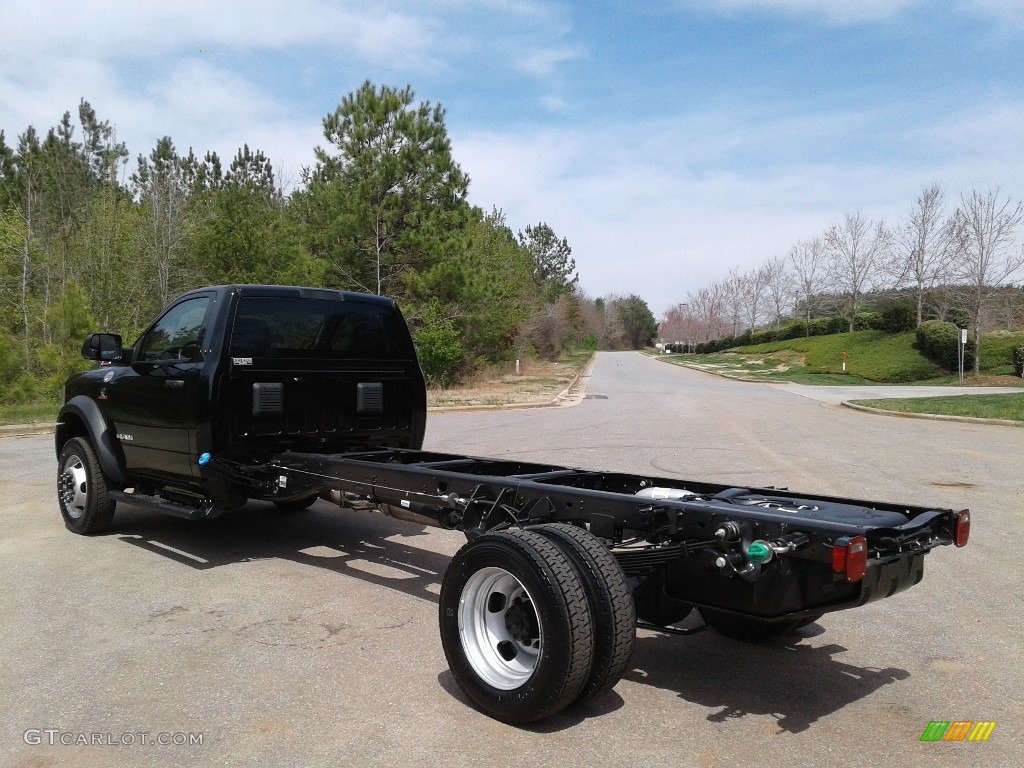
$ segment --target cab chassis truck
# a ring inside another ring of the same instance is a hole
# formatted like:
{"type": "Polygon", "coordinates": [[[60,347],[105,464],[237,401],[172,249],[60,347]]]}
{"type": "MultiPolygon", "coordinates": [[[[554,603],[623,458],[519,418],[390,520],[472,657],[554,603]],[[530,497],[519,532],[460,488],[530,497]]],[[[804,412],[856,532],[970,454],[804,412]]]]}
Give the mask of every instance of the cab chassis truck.
{"type": "Polygon", "coordinates": [[[129,348],[114,334],[92,334],[83,342],[83,356],[99,365],[68,380],[56,430],[58,501],[66,527],[89,536],[109,528],[118,502],[194,520],[211,518],[255,499],[296,511],[322,498],[349,510],[378,510],[399,519],[463,532],[467,540],[443,575],[439,599],[439,634],[452,675],[473,704],[489,716],[515,725],[537,720],[611,690],[627,669],[638,627],[685,634],[709,627],[736,640],[758,641],[792,631],[830,613],[890,597],[922,580],[924,556],[936,546],[968,543],[970,512],[806,494],[782,488],[733,487],[707,482],[422,451],[426,419],[425,386],[407,326],[394,300],[326,289],[238,285],[200,288],[175,299],[129,348]],[[675,627],[695,611],[701,620],[675,627]]]}

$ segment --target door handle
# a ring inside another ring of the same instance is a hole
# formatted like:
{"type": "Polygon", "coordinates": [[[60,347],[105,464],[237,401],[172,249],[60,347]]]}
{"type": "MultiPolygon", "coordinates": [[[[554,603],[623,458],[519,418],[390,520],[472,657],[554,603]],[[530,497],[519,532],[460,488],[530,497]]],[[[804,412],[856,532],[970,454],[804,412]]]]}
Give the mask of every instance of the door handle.
{"type": "Polygon", "coordinates": [[[178,389],[183,388],[185,383],[182,379],[170,379],[166,380],[164,384],[165,388],[178,389]]]}

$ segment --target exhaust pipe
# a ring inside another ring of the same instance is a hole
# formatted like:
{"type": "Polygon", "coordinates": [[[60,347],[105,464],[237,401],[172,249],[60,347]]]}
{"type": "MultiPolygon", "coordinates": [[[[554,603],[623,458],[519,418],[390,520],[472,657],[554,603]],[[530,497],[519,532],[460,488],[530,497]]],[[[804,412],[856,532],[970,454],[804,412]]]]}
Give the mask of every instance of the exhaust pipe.
{"type": "Polygon", "coordinates": [[[375,510],[397,519],[421,525],[435,527],[445,527],[439,519],[441,511],[416,502],[402,500],[399,505],[371,502],[365,497],[350,493],[345,493],[339,490],[330,490],[328,500],[340,507],[359,510],[375,510]]]}

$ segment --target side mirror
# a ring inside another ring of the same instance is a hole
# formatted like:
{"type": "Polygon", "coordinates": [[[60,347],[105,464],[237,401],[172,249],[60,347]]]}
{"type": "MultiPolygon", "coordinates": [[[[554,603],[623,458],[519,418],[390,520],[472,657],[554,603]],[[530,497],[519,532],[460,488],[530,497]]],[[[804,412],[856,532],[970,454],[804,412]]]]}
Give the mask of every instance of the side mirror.
{"type": "Polygon", "coordinates": [[[85,359],[112,362],[121,360],[122,354],[122,340],[120,336],[115,334],[99,333],[88,336],[83,343],[81,354],[85,359]]]}

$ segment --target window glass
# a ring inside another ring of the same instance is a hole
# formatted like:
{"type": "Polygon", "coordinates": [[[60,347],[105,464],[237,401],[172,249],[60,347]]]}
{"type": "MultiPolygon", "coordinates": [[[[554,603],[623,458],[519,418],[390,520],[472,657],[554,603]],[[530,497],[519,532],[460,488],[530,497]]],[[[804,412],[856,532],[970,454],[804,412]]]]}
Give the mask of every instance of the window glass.
{"type": "Polygon", "coordinates": [[[163,315],[146,335],[143,341],[140,356],[141,361],[199,362],[203,360],[201,351],[203,332],[203,322],[210,297],[204,296],[188,300],[174,306],[163,315]]]}
{"type": "Polygon", "coordinates": [[[229,354],[233,357],[295,357],[337,359],[379,359],[412,356],[407,334],[398,315],[389,308],[361,302],[300,298],[270,297],[244,297],[239,300],[229,354]]]}

